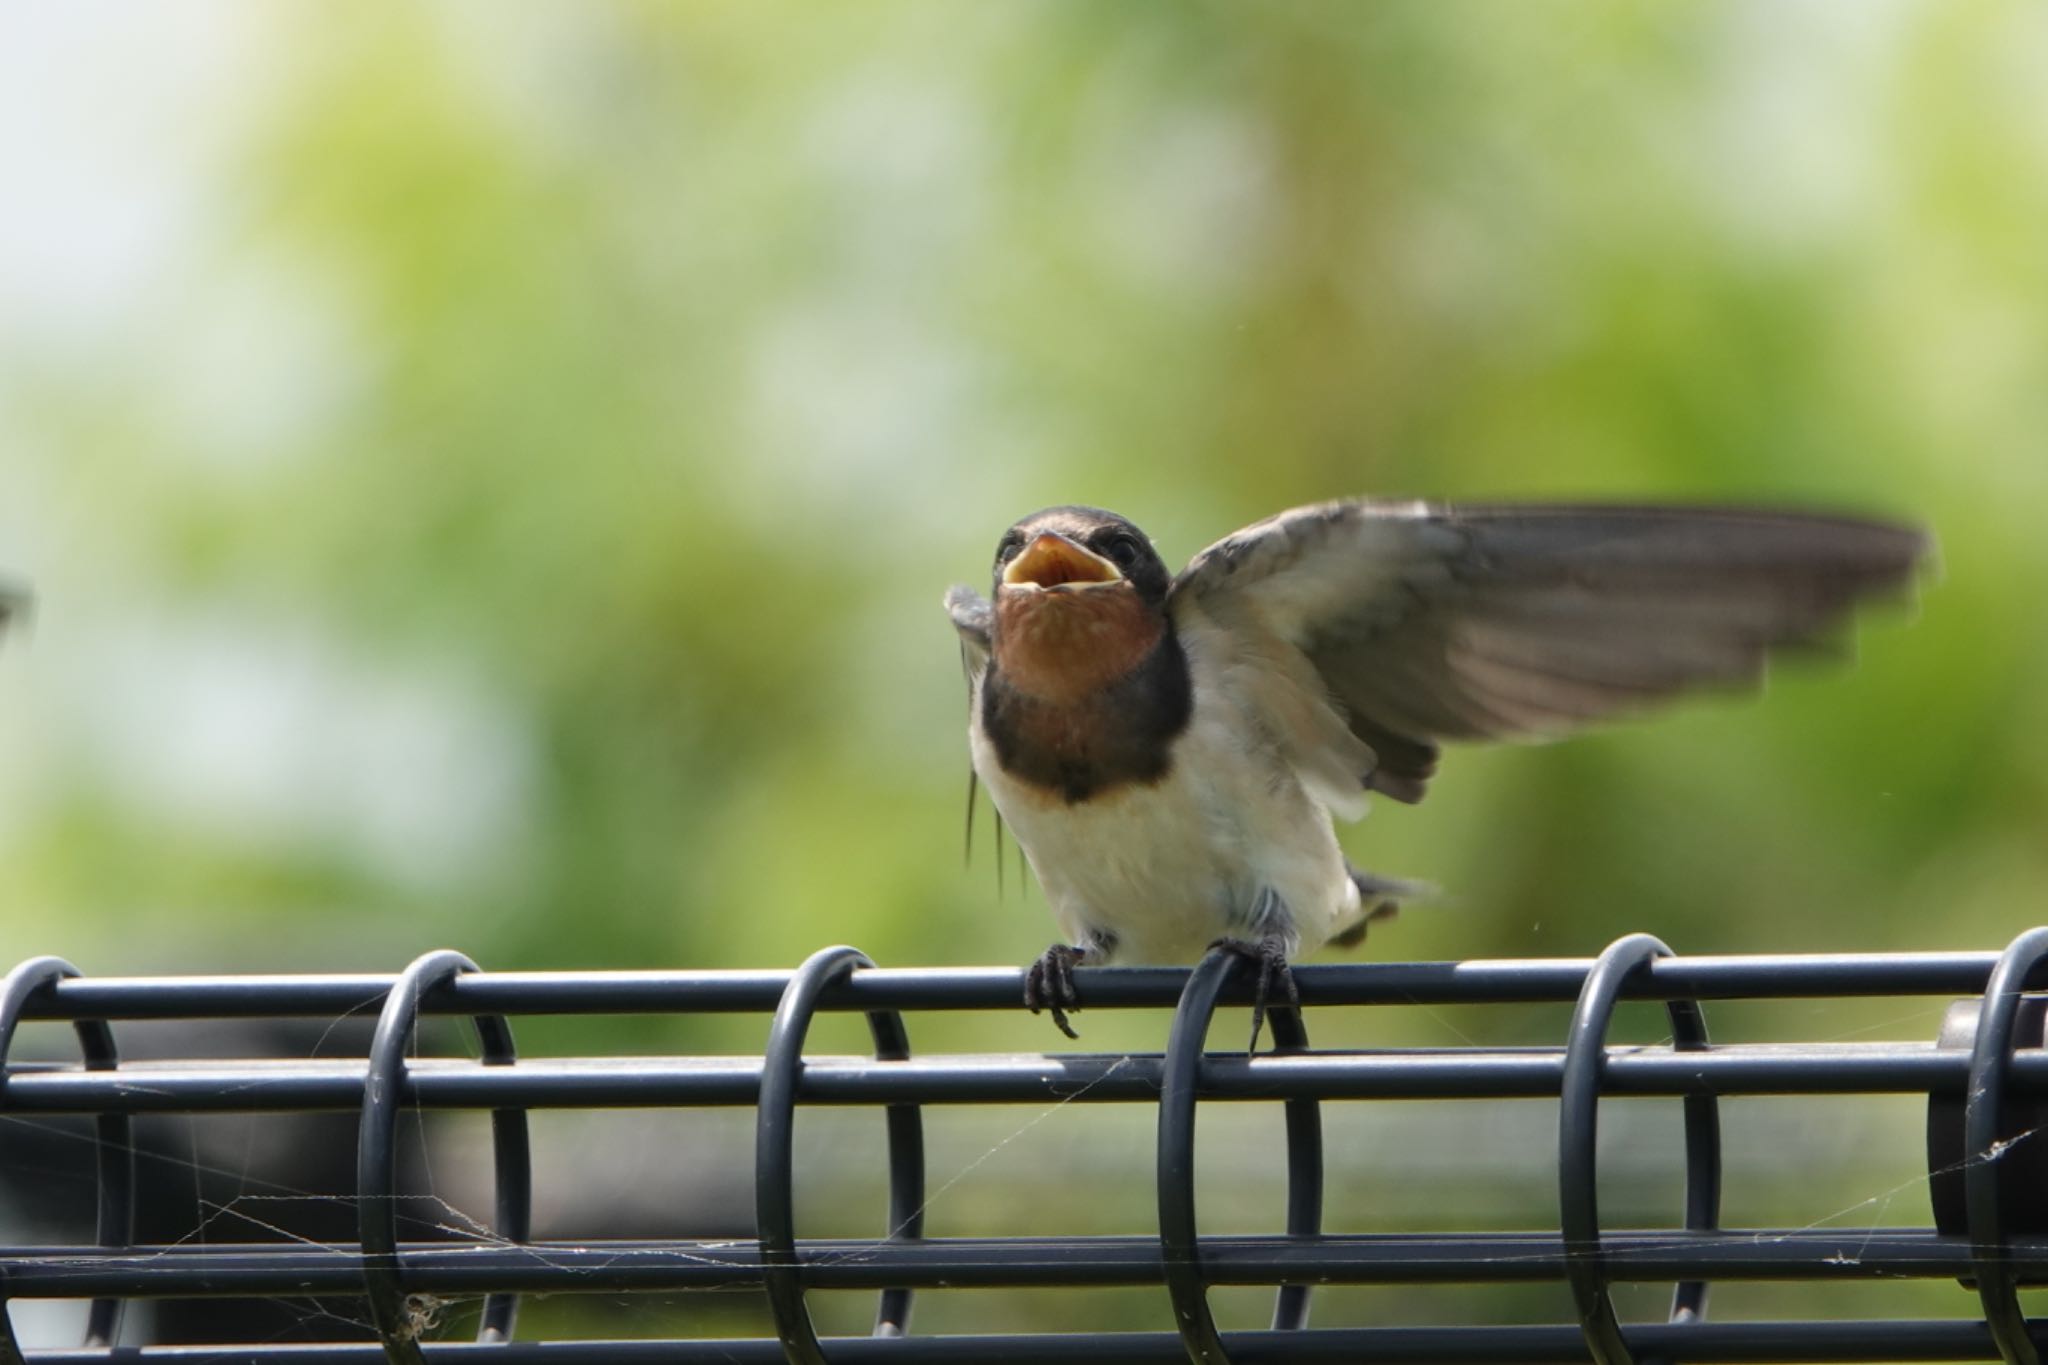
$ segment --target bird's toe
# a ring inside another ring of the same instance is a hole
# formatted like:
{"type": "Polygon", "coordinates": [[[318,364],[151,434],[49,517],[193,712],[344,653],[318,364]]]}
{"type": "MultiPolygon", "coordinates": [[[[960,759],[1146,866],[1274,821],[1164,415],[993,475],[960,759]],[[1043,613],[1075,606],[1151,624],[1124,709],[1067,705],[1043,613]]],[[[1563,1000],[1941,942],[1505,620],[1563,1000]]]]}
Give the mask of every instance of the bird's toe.
{"type": "Polygon", "coordinates": [[[1084,957],[1083,951],[1066,944],[1054,944],[1025,971],[1024,1004],[1031,1013],[1049,1012],[1055,1024],[1068,1038],[1077,1040],[1079,1036],[1067,1020],[1067,1011],[1079,1012],[1080,1004],[1072,970],[1084,957]]]}
{"type": "Polygon", "coordinates": [[[1247,1054],[1255,1051],[1276,986],[1284,998],[1287,1009],[1298,1009],[1300,1004],[1299,990],[1289,963],[1285,942],[1271,937],[1249,940],[1225,937],[1215,940],[1208,946],[1233,953],[1250,963],[1255,972],[1252,1029],[1247,1054]]]}

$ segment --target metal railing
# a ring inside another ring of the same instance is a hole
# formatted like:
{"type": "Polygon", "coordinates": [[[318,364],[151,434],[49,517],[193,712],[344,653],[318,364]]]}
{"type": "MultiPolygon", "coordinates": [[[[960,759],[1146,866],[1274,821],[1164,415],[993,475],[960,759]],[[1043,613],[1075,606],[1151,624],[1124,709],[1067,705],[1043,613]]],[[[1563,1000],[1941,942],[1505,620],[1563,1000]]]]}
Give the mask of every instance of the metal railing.
{"type": "Polygon", "coordinates": [[[89,978],[53,957],[22,963],[0,983],[0,1062],[23,1019],[71,1021],[83,1052],[80,1064],[6,1062],[0,1109],[8,1119],[91,1116],[97,1157],[97,1244],[0,1246],[0,1361],[225,1360],[313,1365],[378,1360],[844,1362],[1672,1361],[2039,1360],[2048,1325],[2023,1318],[2017,1290],[2048,1275],[2048,1200],[2026,1141],[2048,1114],[2042,999],[2021,995],[2048,955],[2048,929],[2033,929],[2001,953],[1679,957],[1645,934],[1620,939],[1596,959],[1312,966],[1296,969],[1302,1008],[1274,1014],[1275,1051],[1255,1056],[1205,1050],[1213,1011],[1249,999],[1236,954],[1216,953],[1194,968],[1093,969],[1077,977],[1088,1009],[1173,1008],[1162,1054],[916,1055],[905,1018],[924,1011],[1018,1009],[1017,970],[882,970],[853,948],[824,949],[793,972],[485,972],[456,952],[429,953],[396,976],[89,978]],[[1557,1101],[1556,1232],[1370,1233],[1323,1232],[1323,1100],[1493,1099],[1557,1101]],[[926,1238],[923,1111],[927,1105],[1061,1103],[1156,1105],[1156,1236],[926,1238]],[[529,1110],[616,1107],[753,1109],[755,1235],[750,1239],[533,1241],[529,1110]],[[1836,1235],[1808,1228],[1721,1229],[1719,1100],[1726,1095],[1926,1094],[1933,1227],[1872,1228],[1846,1258],[1836,1235]],[[355,1241],[132,1245],[138,1182],[130,1124],[144,1114],[356,1113],[355,1241]],[[400,1239],[397,1119],[413,1109],[489,1111],[495,1167],[494,1237],[461,1244],[400,1239]],[[885,1239],[859,1242],[798,1236],[793,1135],[799,1107],[878,1106],[886,1114],[889,1220],[885,1239]],[[517,1341],[521,1294],[729,1290],[741,1286],[766,1298],[775,1339],[517,1341]],[[923,1287],[1159,1286],[1175,1332],[911,1335],[912,1293],[923,1287]],[[1198,1233],[1194,1122],[1199,1102],[1281,1101],[1285,1105],[1286,1232],[1210,1238],[1198,1233]],[[366,1298],[375,1340],[233,1346],[116,1346],[123,1300],[321,1295],[366,1298]],[[1562,1047],[1315,1050],[1306,1031],[1319,1009],[1360,1004],[1572,1003],[1562,1047]],[[1597,1204],[1596,1135],[1604,1095],[1681,1098],[1686,1178],[1681,1226],[1605,1231],[1597,1204]],[[1310,1327],[1312,1285],[1469,1283],[1540,1280],[1568,1283],[1579,1320],[1555,1324],[1310,1327]],[[1982,1314],[1972,1319],[1718,1322],[1705,1316],[1712,1281],[1958,1279],[1975,1288],[1982,1314]],[[773,1012],[761,1056],[518,1057],[510,1020],[532,1015],[773,1012]],[[1938,1041],[1710,1044],[1702,1001],[1889,996],[1959,997],[1938,1041]],[[372,1001],[380,1011],[365,1058],[122,1061],[116,1044],[125,1020],[339,1019],[372,1001]],[[5,1312],[6,1299],[93,1299],[83,1348],[23,1351],[5,1312]],[[846,1288],[880,1292],[873,1335],[819,1338],[805,1295],[846,1288]],[[803,1057],[806,1033],[819,1011],[865,1013],[873,1057],[803,1057]],[[422,1341],[422,1296],[486,1296],[478,1342],[422,1341]],[[1220,1285],[1276,1287],[1271,1329],[1219,1331],[1207,1291],[1220,1285]],[[1609,1047],[1608,1024],[1621,999],[1665,1002],[1673,1035],[1665,1046],[1609,1047]],[[409,1056],[422,1015],[469,1016],[482,1042],[478,1059],[409,1056]],[[1620,1324],[1611,1285],[1677,1281],[1668,1322],[1620,1324]]]}

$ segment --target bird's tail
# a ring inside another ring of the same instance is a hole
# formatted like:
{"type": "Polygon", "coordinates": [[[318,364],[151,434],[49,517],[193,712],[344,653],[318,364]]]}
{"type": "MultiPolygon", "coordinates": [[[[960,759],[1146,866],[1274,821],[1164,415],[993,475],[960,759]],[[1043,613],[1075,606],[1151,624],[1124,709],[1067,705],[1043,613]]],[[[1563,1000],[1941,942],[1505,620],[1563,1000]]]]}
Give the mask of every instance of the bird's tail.
{"type": "Polygon", "coordinates": [[[1394,917],[1404,903],[1425,901],[1436,897],[1440,891],[1434,884],[1424,881],[1393,878],[1363,870],[1347,862],[1347,869],[1361,896],[1361,910],[1358,918],[1332,936],[1329,941],[1334,946],[1352,948],[1363,942],[1371,925],[1394,917]]]}

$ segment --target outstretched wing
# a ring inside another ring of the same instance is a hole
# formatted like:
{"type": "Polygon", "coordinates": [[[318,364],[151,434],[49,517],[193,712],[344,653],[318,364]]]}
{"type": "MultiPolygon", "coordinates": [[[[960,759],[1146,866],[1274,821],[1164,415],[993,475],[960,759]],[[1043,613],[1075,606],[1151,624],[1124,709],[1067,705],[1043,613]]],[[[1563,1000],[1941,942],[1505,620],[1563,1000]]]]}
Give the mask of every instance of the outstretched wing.
{"type": "Polygon", "coordinates": [[[1772,651],[1820,645],[1858,599],[1904,590],[1929,544],[1923,532],[1899,525],[1843,517],[1740,509],[1571,506],[1454,506],[1350,501],[1294,509],[1235,533],[1198,554],[1173,584],[1173,608],[1287,647],[1313,670],[1354,738],[1371,750],[1362,785],[1407,802],[1419,800],[1436,765],[1439,740],[1542,739],[1702,686],[1753,686],[1772,651]]]}

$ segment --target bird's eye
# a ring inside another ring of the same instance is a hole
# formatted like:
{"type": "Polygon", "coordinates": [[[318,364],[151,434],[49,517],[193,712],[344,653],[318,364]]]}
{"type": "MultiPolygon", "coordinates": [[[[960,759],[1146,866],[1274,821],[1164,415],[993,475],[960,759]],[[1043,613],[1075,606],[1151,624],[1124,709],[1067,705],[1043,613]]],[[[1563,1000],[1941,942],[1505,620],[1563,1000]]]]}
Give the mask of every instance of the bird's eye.
{"type": "Polygon", "coordinates": [[[1022,538],[1019,533],[1012,531],[1004,536],[998,545],[996,553],[996,564],[1000,565],[1015,554],[1022,547],[1022,538]]]}
{"type": "Polygon", "coordinates": [[[1128,570],[1139,560],[1141,547],[1135,538],[1126,533],[1118,533],[1112,537],[1104,547],[1103,553],[1121,568],[1128,570]]]}

